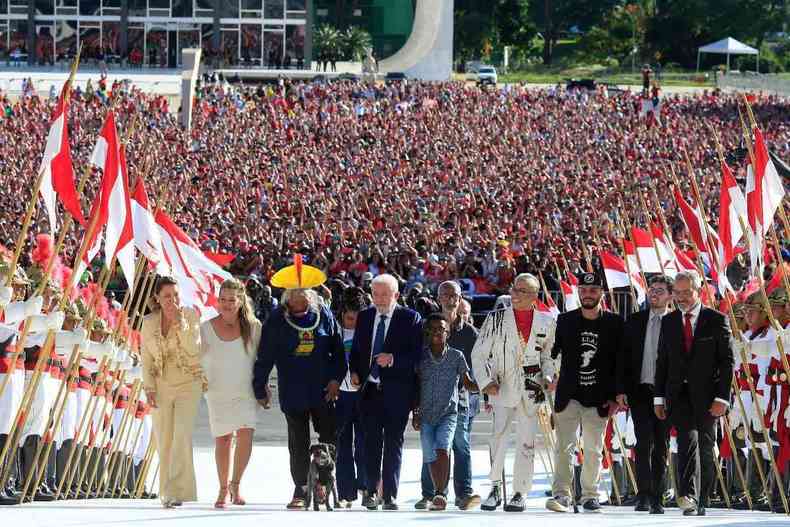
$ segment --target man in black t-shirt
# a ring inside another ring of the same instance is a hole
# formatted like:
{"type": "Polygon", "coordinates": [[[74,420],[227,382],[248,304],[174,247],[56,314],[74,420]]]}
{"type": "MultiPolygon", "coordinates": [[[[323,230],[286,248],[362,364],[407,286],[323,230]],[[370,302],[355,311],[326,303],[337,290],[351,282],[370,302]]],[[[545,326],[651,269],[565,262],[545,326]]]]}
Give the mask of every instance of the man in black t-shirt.
{"type": "Polygon", "coordinates": [[[561,314],[558,318],[552,357],[562,356],[554,409],[557,438],[555,457],[555,471],[552,491],[554,496],[546,502],[546,508],[556,512],[568,512],[571,506],[571,458],[577,446],[577,430],[581,425],[584,459],[581,476],[581,502],[585,512],[601,512],[601,507],[598,501],[598,491],[604,435],[607,420],[617,409],[615,386],[616,360],[624,325],[617,315],[601,310],[603,291],[601,279],[593,273],[586,273],[580,276],[578,291],[582,308],[561,314]]]}

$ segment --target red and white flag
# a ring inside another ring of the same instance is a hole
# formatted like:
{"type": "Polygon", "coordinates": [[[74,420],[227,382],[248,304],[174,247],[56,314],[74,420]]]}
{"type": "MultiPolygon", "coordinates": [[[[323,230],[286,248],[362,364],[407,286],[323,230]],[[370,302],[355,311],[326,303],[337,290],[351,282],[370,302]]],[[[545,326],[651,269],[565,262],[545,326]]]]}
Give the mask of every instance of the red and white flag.
{"type": "Polygon", "coordinates": [[[171,270],[164,257],[161,235],[150,207],[146,190],[144,185],[143,178],[138,178],[131,196],[131,206],[135,247],[152,263],[156,266],[156,272],[161,275],[171,275],[171,270]]]}
{"type": "Polygon", "coordinates": [[[632,272],[629,277],[625,263],[622,259],[613,254],[606,251],[600,251],[600,257],[609,290],[621,287],[629,287],[633,286],[636,293],[638,303],[641,304],[646,299],[646,286],[638,272],[632,272]]]}
{"type": "Polygon", "coordinates": [[[721,165],[722,175],[722,181],[720,193],[720,207],[718,233],[720,242],[718,255],[721,269],[725,269],[734,260],[736,253],[736,247],[744,234],[740,220],[745,221],[747,213],[746,201],[726,162],[722,161],[721,165]]]}
{"type": "Polygon", "coordinates": [[[581,306],[578,295],[578,279],[573,275],[569,273],[567,282],[560,279],[560,283],[564,298],[565,312],[580,308],[580,304],[581,306]]]}
{"type": "Polygon", "coordinates": [[[536,301],[536,310],[545,313],[551,316],[556,320],[560,312],[556,304],[549,294],[546,298],[547,302],[545,303],[539,300],[536,301]]]}
{"type": "Polygon", "coordinates": [[[746,196],[748,223],[752,232],[751,251],[752,272],[755,277],[760,274],[764,265],[762,255],[765,242],[765,236],[769,230],[776,212],[785,194],[783,183],[769,154],[762,134],[758,127],[754,127],[754,158],[755,166],[748,165],[747,170],[746,196]]]}
{"type": "Polygon", "coordinates": [[[674,195],[677,203],[680,209],[682,217],[688,231],[689,235],[701,253],[707,252],[708,246],[703,215],[698,207],[692,208],[690,204],[686,201],[677,189],[674,189],[674,195]]]}
{"type": "Polygon", "coordinates": [[[632,227],[632,236],[635,243],[635,247],[643,273],[662,273],[662,263],[657,252],[657,246],[653,246],[653,238],[649,232],[637,227],[632,227]]]}
{"type": "Polygon", "coordinates": [[[162,211],[157,210],[155,217],[162,241],[163,254],[167,263],[172,270],[172,275],[179,284],[181,300],[185,306],[195,308],[204,320],[215,315],[219,288],[223,280],[231,278],[230,274],[225,271],[203,253],[195,242],[185,233],[162,211]]]}
{"type": "Polygon", "coordinates": [[[103,169],[103,176],[100,191],[97,228],[105,227],[105,264],[109,265],[114,256],[122,270],[129,287],[133,287],[135,270],[132,217],[125,155],[118,140],[114,113],[111,109],[107,114],[104,125],[92,154],[91,163],[103,169]]]}
{"type": "Polygon", "coordinates": [[[57,231],[57,213],[56,196],[60,198],[66,211],[71,214],[75,220],[84,225],[85,221],[81,210],[80,201],[75,187],[72,160],[70,153],[69,137],[67,124],[68,110],[68,104],[65,99],[69,83],[67,83],[59,97],[54,111],[40,170],[43,174],[43,178],[40,191],[45,206],[47,210],[50,227],[53,234],[57,231]]]}

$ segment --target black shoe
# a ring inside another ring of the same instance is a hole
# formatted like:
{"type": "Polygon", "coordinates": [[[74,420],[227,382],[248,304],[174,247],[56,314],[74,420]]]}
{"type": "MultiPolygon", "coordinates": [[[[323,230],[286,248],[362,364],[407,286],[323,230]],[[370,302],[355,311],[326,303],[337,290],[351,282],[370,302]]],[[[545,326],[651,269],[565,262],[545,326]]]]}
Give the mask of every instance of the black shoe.
{"type": "Polygon", "coordinates": [[[582,508],[583,512],[588,513],[602,513],[602,507],[596,498],[592,498],[587,500],[583,503],[582,508]]]}
{"type": "Polygon", "coordinates": [[[772,508],[772,512],[778,514],[786,514],[783,504],[780,500],[776,500],[772,508]]]}
{"type": "Polygon", "coordinates": [[[660,502],[661,501],[654,501],[650,506],[649,513],[652,514],[664,514],[665,512],[663,507],[660,502]]]}
{"type": "Polygon", "coordinates": [[[39,502],[48,502],[55,501],[55,496],[51,493],[50,493],[46,487],[42,485],[33,495],[33,500],[39,502]]]}
{"type": "Polygon", "coordinates": [[[396,502],[392,499],[390,498],[385,498],[383,503],[382,510],[389,511],[396,511],[398,510],[398,506],[396,502]]]}
{"type": "Polygon", "coordinates": [[[509,503],[505,505],[504,510],[507,512],[524,512],[525,508],[525,501],[523,496],[520,492],[516,492],[511,499],[509,503]]]}
{"type": "Polygon", "coordinates": [[[699,505],[689,509],[685,510],[683,513],[684,516],[706,516],[706,511],[704,506],[699,505]]]}
{"type": "Polygon", "coordinates": [[[771,504],[769,502],[766,498],[764,498],[753,501],[753,510],[758,511],[767,512],[771,512],[772,508],[771,504]]]}
{"type": "Polygon", "coordinates": [[[378,501],[377,497],[375,493],[371,493],[362,500],[362,506],[370,510],[378,510],[378,501]]]}
{"type": "Polygon", "coordinates": [[[646,512],[650,510],[650,500],[649,496],[645,495],[640,495],[638,499],[635,507],[635,511],[640,512],[646,512]]]}

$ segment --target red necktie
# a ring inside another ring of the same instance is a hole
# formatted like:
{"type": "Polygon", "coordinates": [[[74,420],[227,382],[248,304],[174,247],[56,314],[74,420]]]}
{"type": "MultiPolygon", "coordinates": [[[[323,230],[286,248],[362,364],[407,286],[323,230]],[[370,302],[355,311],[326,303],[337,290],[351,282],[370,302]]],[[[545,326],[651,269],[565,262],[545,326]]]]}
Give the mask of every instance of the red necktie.
{"type": "Polygon", "coordinates": [[[693,337],[692,325],[691,324],[692,313],[685,313],[684,318],[685,320],[683,330],[683,336],[684,350],[686,353],[690,353],[692,345],[693,337]]]}

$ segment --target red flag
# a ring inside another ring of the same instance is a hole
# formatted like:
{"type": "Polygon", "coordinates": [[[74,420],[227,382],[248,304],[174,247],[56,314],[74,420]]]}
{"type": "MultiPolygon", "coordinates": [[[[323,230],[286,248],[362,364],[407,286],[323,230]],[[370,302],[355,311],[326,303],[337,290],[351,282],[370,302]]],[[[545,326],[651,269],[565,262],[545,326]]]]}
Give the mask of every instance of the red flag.
{"type": "Polygon", "coordinates": [[[682,217],[692,239],[700,252],[707,252],[706,236],[703,218],[700,209],[693,208],[686,201],[677,189],[674,189],[674,195],[681,211],[682,217]]]}
{"type": "Polygon", "coordinates": [[[85,221],[81,210],[80,201],[75,187],[72,161],[70,153],[67,118],[68,112],[68,104],[65,98],[68,82],[59,96],[53,115],[40,170],[44,172],[40,192],[46,208],[52,232],[56,231],[56,195],[60,198],[66,211],[70,213],[76,221],[84,225],[85,221]]]}

